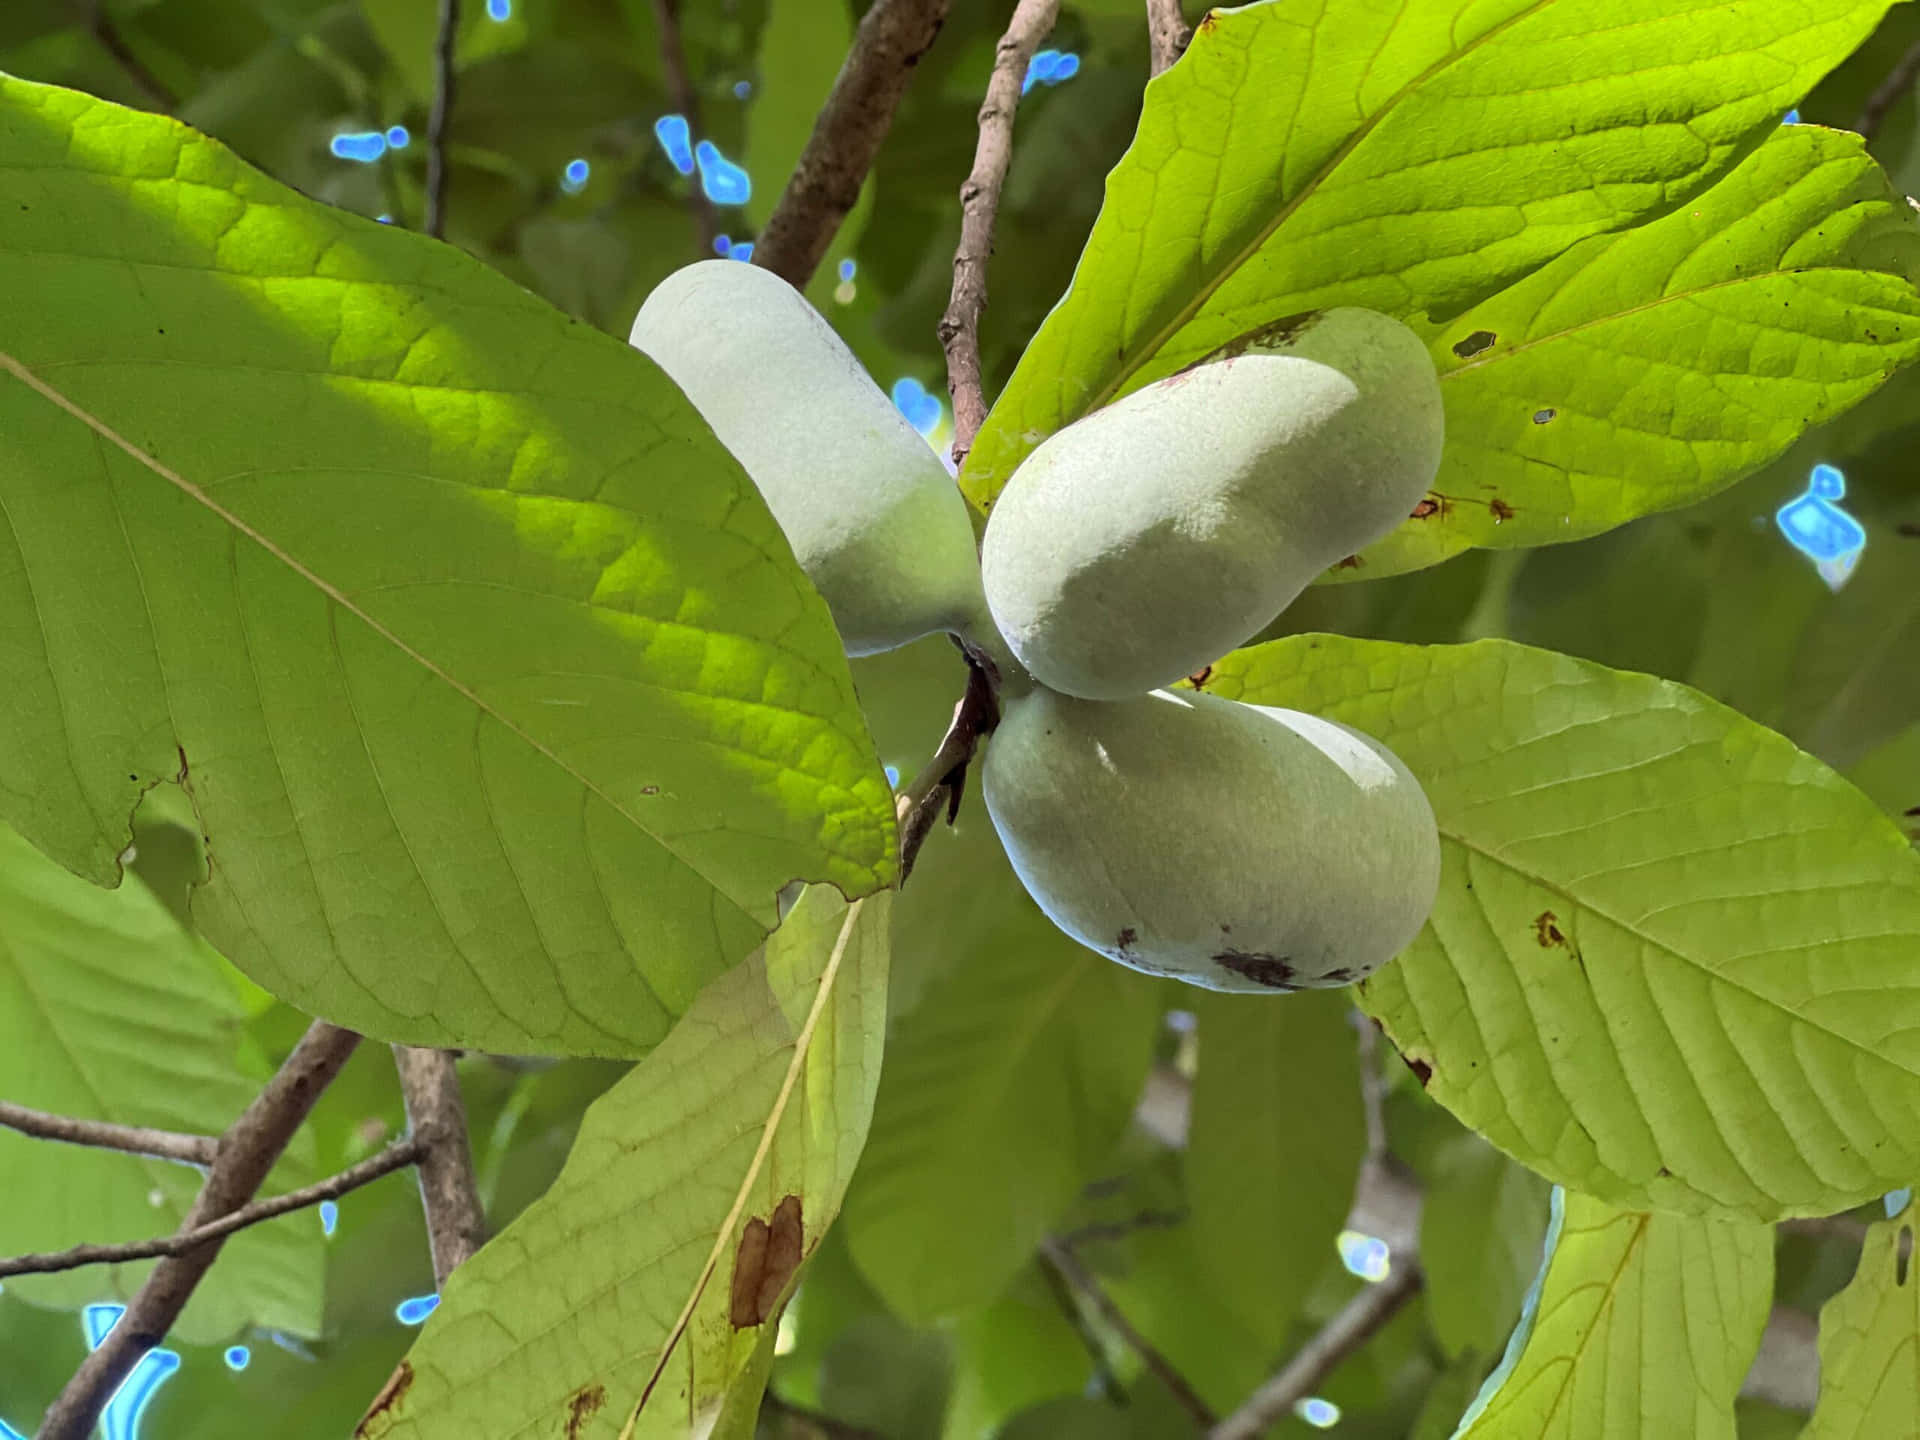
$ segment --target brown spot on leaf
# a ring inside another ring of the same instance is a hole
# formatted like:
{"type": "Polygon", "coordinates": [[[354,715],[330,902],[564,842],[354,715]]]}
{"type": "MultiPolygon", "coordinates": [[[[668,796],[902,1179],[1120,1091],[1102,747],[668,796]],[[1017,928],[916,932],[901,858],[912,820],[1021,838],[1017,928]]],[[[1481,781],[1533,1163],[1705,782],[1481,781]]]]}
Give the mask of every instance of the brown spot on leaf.
{"type": "Polygon", "coordinates": [[[1656,1172],[1658,1178],[1672,1178],[1672,1171],[1664,1165],[1661,1165],[1656,1172]]]}
{"type": "Polygon", "coordinates": [[[1350,555],[1337,563],[1333,568],[1338,569],[1360,569],[1364,563],[1358,555],[1350,555]]]}
{"type": "Polygon", "coordinates": [[[656,785],[646,785],[641,787],[639,793],[644,796],[654,796],[660,794],[660,787],[656,785]]]}
{"type": "Polygon", "coordinates": [[[565,1431],[566,1440],[577,1440],[584,1434],[587,1423],[605,1405],[606,1393],[604,1386],[597,1384],[582,1388],[570,1398],[565,1431]]]}
{"type": "Polygon", "coordinates": [[[1218,24],[1215,11],[1209,10],[1203,17],[1195,29],[1195,36],[1210,33],[1218,24]]]}
{"type": "Polygon", "coordinates": [[[397,1418],[397,1408],[410,1389],[414,1376],[410,1362],[403,1360],[376,1396],[354,1431],[355,1440],[371,1440],[375,1437],[386,1434],[397,1418]]]}
{"type": "Polygon", "coordinates": [[[1896,534],[1909,538],[1920,538],[1920,523],[1914,522],[1901,522],[1894,527],[1896,534]]]}
{"type": "Polygon", "coordinates": [[[1570,948],[1564,934],[1557,926],[1557,916],[1550,909],[1535,917],[1534,924],[1538,944],[1545,949],[1556,945],[1570,948]]]}
{"type": "Polygon", "coordinates": [[[1907,1281],[1914,1242],[1912,1226],[1903,1225],[1899,1234],[1896,1250],[1896,1262],[1895,1285],[1903,1288],[1907,1281]]]}
{"type": "Polygon", "coordinates": [[[1426,497],[1416,504],[1411,513],[1411,518],[1418,519],[1428,518],[1440,512],[1441,507],[1438,501],[1431,497],[1426,497]]]}
{"type": "Polygon", "coordinates": [[[1132,927],[1125,927],[1119,932],[1116,942],[1118,947],[1123,950],[1128,949],[1137,941],[1137,931],[1132,927]]]}
{"type": "Polygon", "coordinates": [[[802,1260],[804,1234],[800,1196],[789,1194],[781,1200],[769,1221],[756,1216],[749,1220],[737,1248],[730,1297],[730,1322],[736,1331],[765,1323],[773,1314],[778,1301],[802,1260]]]}
{"type": "Polygon", "coordinates": [[[1187,678],[1194,689],[1202,689],[1210,678],[1213,667],[1209,664],[1187,678]]]}
{"type": "Polygon", "coordinates": [[[1428,1087],[1433,1071],[1431,1064],[1425,1060],[1414,1056],[1403,1056],[1404,1062],[1415,1077],[1420,1086],[1424,1089],[1428,1087]]]}
{"type": "Polygon", "coordinates": [[[1241,356],[1250,350],[1282,347],[1320,318],[1320,310],[1294,313],[1250,330],[1228,341],[1184,370],[1189,371],[1200,365],[1241,356]]]}
{"type": "Polygon", "coordinates": [[[1515,512],[1510,505],[1499,497],[1494,497],[1487,503],[1496,523],[1502,523],[1512,518],[1515,512]]]}
{"type": "Polygon", "coordinates": [[[1468,359],[1484,351],[1497,342],[1497,335],[1493,332],[1485,330],[1477,330],[1452,346],[1456,356],[1462,359],[1468,359]]]}
{"type": "Polygon", "coordinates": [[[1229,948],[1215,954],[1212,958],[1218,963],[1258,984],[1272,989],[1289,991],[1299,988],[1293,983],[1295,973],[1286,957],[1278,957],[1263,953],[1229,948]]]}

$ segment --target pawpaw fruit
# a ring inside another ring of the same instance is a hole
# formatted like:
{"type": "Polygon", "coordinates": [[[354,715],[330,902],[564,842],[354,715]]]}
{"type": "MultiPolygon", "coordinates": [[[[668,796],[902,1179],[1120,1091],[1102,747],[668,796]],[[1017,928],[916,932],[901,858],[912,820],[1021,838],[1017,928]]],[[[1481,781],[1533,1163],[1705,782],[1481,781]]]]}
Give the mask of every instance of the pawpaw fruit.
{"type": "Polygon", "coordinates": [[[1084,699],[1135,696],[1198,672],[1263,629],[1320,573],[1406,521],[1438,471],[1444,427],[1437,376],[1425,346],[1405,325],[1373,311],[1339,308],[1293,318],[1092,413],[1048,438],[1019,466],[992,507],[982,553],[985,593],[994,621],[1018,660],[1044,685],[1084,699]]]}
{"type": "Polygon", "coordinates": [[[766,502],[802,568],[826,601],[849,655],[886,651],[937,631],[987,632],[975,537],[965,502],[944,466],[805,296],[772,272],[740,261],[714,260],[689,265],[667,277],[648,295],[633,324],[629,341],[668,373],[746,472],[766,502]]]}
{"type": "Polygon", "coordinates": [[[1118,702],[1087,701],[1037,688],[1011,702],[988,745],[981,778],[987,809],[1013,866],[1039,907],[1069,936],[1123,965],[1215,990],[1270,993],[1343,985],[1363,978],[1398,954],[1418,934],[1436,897],[1441,860],[1435,819],[1418,781],[1386,746],[1348,726],[1300,712],[1249,705],[1194,691],[1160,691],[1118,702]]]}

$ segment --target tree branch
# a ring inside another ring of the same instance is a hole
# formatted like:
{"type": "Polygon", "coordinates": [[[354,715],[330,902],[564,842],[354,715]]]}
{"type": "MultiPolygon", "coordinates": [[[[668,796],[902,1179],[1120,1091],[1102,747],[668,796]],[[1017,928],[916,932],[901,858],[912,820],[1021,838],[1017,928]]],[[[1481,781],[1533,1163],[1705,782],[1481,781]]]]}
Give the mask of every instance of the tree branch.
{"type": "Polygon", "coordinates": [[[770,1386],[764,1393],[763,1404],[769,1410],[829,1440],[884,1440],[878,1432],[841,1420],[783,1398],[770,1386]]]}
{"type": "Polygon", "coordinates": [[[1143,1363],[1169,1390],[1177,1401],[1200,1427],[1212,1427],[1216,1418],[1212,1410],[1164,1355],[1134,1327],[1093,1275],[1072,1251],[1054,1238],[1042,1240],[1038,1251],[1042,1263],[1056,1270],[1066,1283],[1092,1303],[1103,1319],[1139,1357],[1143,1363]]]}
{"type": "MultiPolygon", "coordinates": [[[[207,1179],[180,1229],[190,1232],[247,1204],[315,1103],[350,1057],[361,1036],[323,1021],[314,1022],[272,1079],[220,1139],[207,1179]]],[[[86,1358],[45,1415],[36,1440],[87,1440],[105,1405],[144,1354],[161,1341],[220,1252],[224,1239],[215,1237],[181,1254],[162,1259],[103,1341],[86,1358]]]]}
{"type": "Polygon", "coordinates": [[[1000,714],[992,675],[969,654],[967,686],[955,708],[953,721],[932,758],[896,798],[902,885],[910,875],[921,846],[944,809],[950,824],[957,813],[967,771],[980,739],[997,727],[1000,714]]]}
{"type": "Polygon", "coordinates": [[[179,101],[169,88],[130,48],[108,11],[105,0],[93,0],[89,12],[89,28],[95,39],[123,70],[138,89],[159,109],[170,112],[176,108],[179,101]]]}
{"type": "MultiPolygon", "coordinates": [[[[688,68],[679,22],[677,0],[652,0],[662,64],[671,100],[677,111],[685,117],[691,130],[697,134],[700,130],[699,99],[688,68]]],[[[714,243],[719,232],[716,211],[697,177],[692,186],[688,203],[696,225],[700,254],[712,256],[714,243]]]]}
{"type": "Polygon", "coordinates": [[[1869,96],[1854,127],[1863,138],[1870,141],[1876,138],[1888,114],[1911,90],[1920,73],[1920,41],[1916,43],[1903,54],[1884,80],[1869,96]]]}
{"type": "Polygon", "coordinates": [[[438,26],[435,47],[435,89],[429,121],[424,232],[435,238],[444,238],[448,176],[447,149],[455,85],[455,50],[460,14],[459,0],[440,0],[438,26]]]}
{"type": "Polygon", "coordinates": [[[1181,57],[1191,40],[1191,29],[1185,23],[1180,0],[1146,0],[1151,51],[1150,78],[1161,75],[1181,57]]]}
{"type": "Polygon", "coordinates": [[[1290,1413],[1298,1401],[1309,1396],[1336,1367],[1382,1328],[1423,1286],[1423,1275],[1417,1259],[1411,1254],[1395,1254],[1387,1278],[1364,1289],[1343,1307],[1280,1371],[1260,1386],[1239,1409],[1208,1431],[1207,1440],[1258,1440],[1271,1425],[1290,1413]]]}
{"type": "Polygon", "coordinates": [[[394,1053],[412,1136],[421,1145],[418,1172],[437,1288],[485,1243],[486,1227],[472,1155],[465,1111],[453,1052],[395,1045],[394,1053]]]}
{"type": "Polygon", "coordinates": [[[847,213],[855,203],[915,66],[932,44],[946,18],[950,0],[876,0],[860,22],[851,47],[799,161],[763,232],[756,238],[752,261],[804,289],[847,213]]]}
{"type": "Polygon", "coordinates": [[[219,1142],[214,1138],[51,1114],[0,1101],[0,1125],[37,1138],[123,1152],[203,1168],[213,1163],[219,1142]]]}
{"type": "Polygon", "coordinates": [[[182,1255],[205,1242],[300,1209],[340,1197],[409,1164],[415,1163],[423,1150],[417,1139],[408,1138],[349,1168],[315,1184],[261,1201],[255,1201],[197,1228],[147,1240],[114,1244],[86,1244],[66,1250],[0,1259],[0,1277],[33,1273],[51,1273],[97,1264],[115,1264],[160,1257],[182,1255]]]}
{"type": "Polygon", "coordinates": [[[973,167],[960,191],[962,218],[961,236],[953,262],[953,286],[949,305],[937,328],[945,352],[954,414],[953,458],[957,466],[964,461],[987,414],[981,371],[979,325],[987,303],[987,266],[1001,194],[1011,162],[1015,114],[1031,57],[1053,26],[1060,0],[1021,0],[996,50],[996,60],[978,116],[978,137],[973,167]]]}

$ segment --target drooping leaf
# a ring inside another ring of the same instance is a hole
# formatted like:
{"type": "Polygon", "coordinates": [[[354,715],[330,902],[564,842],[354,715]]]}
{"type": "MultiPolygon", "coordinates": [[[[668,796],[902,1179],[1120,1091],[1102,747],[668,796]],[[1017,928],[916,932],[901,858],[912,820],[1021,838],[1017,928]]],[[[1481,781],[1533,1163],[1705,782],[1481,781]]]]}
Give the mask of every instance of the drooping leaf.
{"type": "Polygon", "coordinates": [[[1421,1215],[1420,1248],[1428,1316],[1434,1336],[1450,1359],[1498,1353],[1518,1318],[1526,1290],[1537,1269],[1547,1222],[1549,1186],[1477,1137],[1463,1137],[1445,1146],[1428,1169],[1421,1215]]]}
{"type": "MultiPolygon", "coordinates": [[[[219,957],[180,927],[161,902],[137,879],[106,892],[61,869],[6,826],[0,826],[0,1097],[29,1108],[82,1118],[210,1136],[223,1132],[255,1096],[268,1071],[264,1059],[244,1045],[241,1006],[219,957]]],[[[77,1244],[142,1240],[176,1231],[201,1187],[202,1173],[182,1165],[81,1146],[51,1143],[0,1128],[0,1255],[62,1250],[77,1244]]],[[[251,1324],[309,1338],[321,1332],[322,1234],[310,1215],[295,1214],[247,1229],[233,1237],[173,1329],[186,1343],[220,1343],[251,1324]]],[[[153,1261],[8,1278],[7,1292],[40,1304],[76,1308],[107,1296],[130,1297],[152,1269],[153,1261]]],[[[269,1191],[311,1183],[314,1146],[303,1130],[267,1187],[269,1191]]]]}
{"type": "Polygon", "coordinates": [[[1766,1322],[1772,1291],[1772,1232],[1768,1227],[1735,1219],[1623,1211],[1586,1196],[1556,1191],[1550,1248],[1529,1314],[1500,1368],[1489,1378],[1457,1433],[1461,1440],[1603,1440],[1616,1436],[1686,1436],[1693,1440],[1735,1440],[1734,1403],[1766,1322]]]}
{"type": "Polygon", "coordinates": [[[1361,1003],[1428,1078],[1430,1094],[1507,1152],[1551,1179],[1628,1207],[1732,1210],[1755,1218],[1834,1213],[1920,1173],[1920,857],[1872,801],[1785,739],[1684,687],[1502,642],[1422,648],[1308,635],[1236,653],[1214,667],[1207,688],[1230,697],[1309,709],[1368,731],[1392,746],[1426,787],[1442,832],[1444,877],[1430,922],[1411,948],[1361,986],[1361,1003]]]}
{"type": "Polygon", "coordinates": [[[1589,237],[1621,230],[1685,204],[1742,158],[1815,81],[1874,28],[1889,0],[1735,7],[1698,0],[1627,0],[1600,8],[1577,0],[1431,0],[1385,8],[1356,0],[1290,0],[1209,14],[1180,63],[1151,84],[1135,144],[1108,181],[1106,202],[1068,292],[1028,349],[968,459],[965,484],[977,502],[990,502],[1025,452],[1063,424],[1264,324],[1322,304],[1361,304],[1403,316],[1452,314],[1589,237]]]}
{"type": "Polygon", "coordinates": [[[1904,1440],[1920,1434],[1920,1297],[1920,1280],[1913,1271],[1915,1213],[1911,1201],[1900,1213],[1869,1228],[1852,1282],[1821,1309],[1819,1331],[1820,1391],[1812,1418],[1802,1433],[1802,1440],[1904,1440]]]}
{"type": "Polygon", "coordinates": [[[962,1317],[951,1329],[954,1344],[953,1387],[942,1432],[942,1440],[990,1440],[1015,1413],[1055,1398],[1082,1394],[1089,1380],[1090,1362],[1085,1344],[1063,1309],[1061,1299],[1031,1266],[991,1305],[962,1317]]]}
{"type": "Polygon", "coordinates": [[[364,1437],[508,1437],[576,1422],[579,1440],[620,1435],[637,1410],[630,1437],[685,1436],[690,1418],[712,1425],[724,1409],[751,1417],[782,1310],[799,1269],[832,1222],[865,1138],[884,1033],[888,893],[848,906],[824,887],[810,887],[764,948],[709,987],[661,1045],[589,1110],[567,1164],[549,1192],[458,1270],[391,1389],[356,1432],[364,1437]]]}
{"type": "Polygon", "coordinates": [[[1358,1058],[1349,997],[1342,991],[1299,994],[1276,1004],[1200,992],[1194,1007],[1199,1018],[1199,1064],[1194,1080],[1186,1164],[1193,1247],[1209,1287],[1257,1341],[1277,1352],[1287,1338],[1301,1303],[1331,1256],[1352,1202],[1367,1143],[1358,1058]]]}
{"type": "Polygon", "coordinates": [[[633,1054],[655,1043],[702,985],[762,939],[787,880],[826,880],[857,896],[891,878],[891,807],[830,621],[750,484],[665,377],[634,351],[559,314],[452,248],[315,205],[181,126],[56,90],[0,79],[0,161],[12,174],[0,255],[0,488],[0,631],[9,685],[0,697],[0,814],[70,868],[109,883],[136,796],[160,778],[187,785],[207,833],[213,878],[194,903],[200,930],[260,983],[294,1004],[385,1038],[525,1051],[633,1054]]]}
{"type": "Polygon", "coordinates": [[[1365,578],[1427,565],[1469,546],[1512,548],[1583,538],[1646,513],[1690,505],[1784,452],[1802,431],[1851,407],[1920,353],[1920,228],[1855,134],[1787,125],[1704,195],[1637,229],[1588,239],[1507,289],[1428,332],[1446,400],[1448,441],[1433,491],[1438,509],[1410,519],[1334,577],[1365,578]]]}

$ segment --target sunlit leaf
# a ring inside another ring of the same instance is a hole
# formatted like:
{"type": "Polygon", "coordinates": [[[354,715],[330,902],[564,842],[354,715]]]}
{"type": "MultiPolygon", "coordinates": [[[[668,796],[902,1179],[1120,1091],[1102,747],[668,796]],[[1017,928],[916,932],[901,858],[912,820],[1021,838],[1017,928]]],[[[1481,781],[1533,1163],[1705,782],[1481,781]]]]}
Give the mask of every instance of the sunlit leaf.
{"type": "Polygon", "coordinates": [[[1910,1202],[1900,1213],[1869,1228],[1852,1282],[1822,1308],[1820,1316],[1820,1393],[1813,1417],[1803,1432],[1803,1440],[1888,1440],[1920,1434],[1920,1280],[1914,1275],[1914,1211],[1910,1202]]]}

